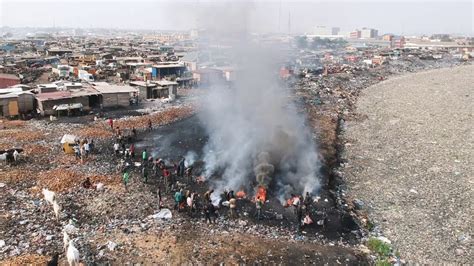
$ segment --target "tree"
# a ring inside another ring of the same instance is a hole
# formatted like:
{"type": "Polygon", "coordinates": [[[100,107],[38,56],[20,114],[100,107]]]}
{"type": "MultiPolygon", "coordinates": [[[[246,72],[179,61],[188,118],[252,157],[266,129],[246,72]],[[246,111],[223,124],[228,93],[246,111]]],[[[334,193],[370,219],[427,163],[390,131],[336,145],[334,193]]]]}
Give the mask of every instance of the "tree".
{"type": "Polygon", "coordinates": [[[296,40],[297,44],[297,47],[301,49],[303,49],[307,48],[308,44],[307,37],[305,36],[298,36],[296,40]]]}

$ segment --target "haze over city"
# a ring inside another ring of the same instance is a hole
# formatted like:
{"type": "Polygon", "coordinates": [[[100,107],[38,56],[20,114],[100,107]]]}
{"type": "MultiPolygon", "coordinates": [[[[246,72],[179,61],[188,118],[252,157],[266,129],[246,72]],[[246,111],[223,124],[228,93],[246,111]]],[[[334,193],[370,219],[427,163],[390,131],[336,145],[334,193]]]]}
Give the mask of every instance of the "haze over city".
{"type": "MultiPolygon", "coordinates": [[[[299,34],[304,33],[310,33],[315,25],[337,26],[346,31],[364,27],[378,28],[381,32],[400,34],[424,34],[445,33],[469,35],[473,33],[473,1],[315,1],[282,1],[230,1],[233,6],[243,5],[251,7],[251,15],[256,24],[252,26],[255,31],[266,32],[275,32],[299,34]]],[[[0,5],[0,26],[21,27],[46,27],[109,28],[159,30],[189,30],[199,25],[199,12],[214,5],[225,6],[229,1],[170,1],[166,0],[156,1],[47,1],[1,0],[0,5]]]]}

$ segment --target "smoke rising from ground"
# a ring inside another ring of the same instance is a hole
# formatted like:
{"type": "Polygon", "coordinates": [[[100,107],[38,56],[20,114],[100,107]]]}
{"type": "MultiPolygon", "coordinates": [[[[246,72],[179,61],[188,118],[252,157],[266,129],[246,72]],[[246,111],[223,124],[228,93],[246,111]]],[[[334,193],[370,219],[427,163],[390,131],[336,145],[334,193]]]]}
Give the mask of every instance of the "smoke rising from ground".
{"type": "MultiPolygon", "coordinates": [[[[212,21],[203,25],[206,30],[205,37],[206,43],[201,44],[202,53],[219,54],[221,66],[231,66],[235,71],[235,79],[231,86],[217,77],[211,84],[208,95],[203,101],[200,117],[209,135],[209,140],[204,150],[204,159],[206,166],[204,175],[208,178],[216,174],[219,178],[211,179],[217,191],[226,188],[236,190],[243,188],[250,189],[258,184],[267,186],[273,183],[278,187],[274,193],[291,190],[301,193],[307,191],[315,193],[319,187],[318,173],[320,165],[315,143],[302,115],[297,113],[296,109],[289,99],[289,90],[279,82],[278,71],[285,59],[283,50],[258,40],[251,33],[251,23],[258,23],[248,8],[248,3],[228,3],[213,7],[212,21]]],[[[205,16],[200,22],[206,22],[205,16]]]]}

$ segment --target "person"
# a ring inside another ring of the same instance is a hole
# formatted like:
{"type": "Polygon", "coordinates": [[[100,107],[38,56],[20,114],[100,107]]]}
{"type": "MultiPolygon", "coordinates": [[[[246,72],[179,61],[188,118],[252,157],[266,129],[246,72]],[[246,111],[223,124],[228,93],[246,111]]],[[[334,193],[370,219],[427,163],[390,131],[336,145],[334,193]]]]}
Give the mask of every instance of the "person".
{"type": "Polygon", "coordinates": [[[148,171],[146,166],[144,164],[142,167],[142,177],[144,181],[144,183],[147,183],[148,179],[148,171]]]}
{"type": "Polygon", "coordinates": [[[229,203],[229,217],[231,218],[235,218],[236,216],[236,212],[237,202],[235,197],[231,197],[233,198],[230,198],[229,203]]]}
{"type": "Polygon", "coordinates": [[[94,150],[94,146],[95,148],[94,144],[94,140],[92,139],[90,139],[89,147],[91,154],[94,150]]]}
{"type": "Polygon", "coordinates": [[[81,145],[80,148],[80,155],[81,163],[84,163],[84,159],[86,155],[85,152],[84,145],[81,145]]]}
{"type": "Polygon", "coordinates": [[[75,154],[75,158],[78,159],[80,159],[80,150],[79,145],[74,145],[73,148],[75,154]]]}
{"type": "Polygon", "coordinates": [[[144,164],[145,164],[148,158],[147,151],[145,148],[142,153],[142,160],[144,164]]]}
{"type": "Polygon", "coordinates": [[[185,167],[185,159],[183,156],[179,162],[178,169],[178,171],[177,175],[181,177],[185,176],[184,175],[185,167]]]}
{"type": "Polygon", "coordinates": [[[162,205],[162,199],[161,190],[159,186],[157,192],[158,206],[158,210],[160,210],[162,205]]]}
{"type": "Polygon", "coordinates": [[[124,142],[123,142],[122,141],[121,148],[122,152],[125,156],[126,146],[124,142]]]}
{"type": "Polygon", "coordinates": [[[257,220],[261,220],[262,216],[261,214],[263,205],[263,200],[259,197],[258,199],[257,197],[256,204],[256,212],[257,220]]]}
{"type": "Polygon", "coordinates": [[[186,199],[186,202],[188,210],[190,215],[192,215],[192,213],[194,209],[194,205],[193,205],[195,193],[189,193],[186,199]]]}
{"type": "Polygon", "coordinates": [[[163,170],[163,174],[165,186],[165,192],[168,193],[170,188],[171,182],[171,175],[170,171],[165,168],[163,170]]]}
{"type": "Polygon", "coordinates": [[[211,201],[211,194],[215,191],[212,189],[207,191],[206,191],[204,195],[204,198],[206,202],[209,201],[211,201]]]}
{"type": "Polygon", "coordinates": [[[110,128],[111,126],[112,131],[114,129],[113,124],[113,119],[111,118],[110,117],[108,121],[110,128]]]}
{"type": "Polygon", "coordinates": [[[303,209],[300,204],[300,206],[297,207],[296,212],[296,218],[298,234],[302,229],[303,225],[303,209]]]}
{"type": "Polygon", "coordinates": [[[298,208],[300,204],[300,198],[297,196],[293,194],[292,195],[293,201],[292,206],[293,204],[295,214],[297,214],[298,208]]]}
{"type": "Polygon", "coordinates": [[[183,195],[182,192],[182,188],[181,190],[176,192],[174,196],[175,203],[174,208],[174,209],[179,211],[179,206],[182,200],[183,195]]]}
{"type": "Polygon", "coordinates": [[[193,181],[192,174],[193,166],[191,166],[187,168],[185,172],[185,174],[187,178],[188,184],[191,184],[193,181]]]}
{"type": "Polygon", "coordinates": [[[128,171],[124,171],[123,178],[124,185],[126,190],[128,191],[128,185],[130,176],[128,171]]]}
{"type": "Polygon", "coordinates": [[[152,123],[151,119],[148,119],[148,130],[151,131],[152,129],[152,123]]]}
{"type": "Polygon", "coordinates": [[[304,199],[304,202],[303,200],[306,210],[310,210],[309,209],[312,202],[312,199],[309,193],[310,192],[306,192],[304,199]]]}
{"type": "Polygon", "coordinates": [[[116,128],[116,132],[117,136],[121,137],[122,135],[122,133],[120,127],[117,126],[116,128]]]}
{"type": "Polygon", "coordinates": [[[86,158],[90,153],[90,145],[88,141],[85,141],[84,145],[84,149],[86,154],[86,158]]]}
{"type": "Polygon", "coordinates": [[[134,126],[133,128],[132,126],[132,135],[135,140],[137,136],[137,131],[134,126]]]}
{"type": "MultiPolygon", "coordinates": [[[[215,208],[211,201],[208,201],[205,207],[204,212],[206,217],[206,221],[211,224],[212,222],[213,224],[213,219],[210,218],[215,216],[215,208]]],[[[214,219],[214,224],[215,222],[215,217],[214,219]]]]}
{"type": "Polygon", "coordinates": [[[133,143],[131,144],[129,149],[131,158],[134,158],[135,152],[135,147],[133,143]]]}
{"type": "Polygon", "coordinates": [[[120,144],[117,142],[115,142],[113,148],[114,146],[114,151],[117,156],[119,153],[120,148],[120,144]]]}
{"type": "Polygon", "coordinates": [[[220,197],[219,206],[222,207],[222,203],[228,200],[227,197],[228,193],[227,189],[223,189],[225,190],[221,193],[220,197]]]}
{"type": "Polygon", "coordinates": [[[158,157],[153,164],[152,169],[154,177],[155,176],[159,178],[159,174],[161,169],[160,166],[158,157]]]}
{"type": "Polygon", "coordinates": [[[87,189],[90,189],[92,186],[92,184],[89,177],[86,178],[86,179],[82,184],[83,187],[87,189]]]}

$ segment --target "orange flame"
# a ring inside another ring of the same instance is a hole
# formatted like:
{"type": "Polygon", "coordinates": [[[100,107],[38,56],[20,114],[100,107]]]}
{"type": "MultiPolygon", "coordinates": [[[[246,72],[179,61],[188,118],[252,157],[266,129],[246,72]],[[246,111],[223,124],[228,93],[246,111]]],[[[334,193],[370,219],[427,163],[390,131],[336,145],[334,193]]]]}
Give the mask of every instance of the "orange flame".
{"type": "Polygon", "coordinates": [[[283,206],[285,207],[289,207],[293,205],[293,198],[291,198],[286,201],[286,205],[283,206]]]}
{"type": "Polygon", "coordinates": [[[266,196],[267,192],[265,187],[261,186],[259,186],[257,190],[256,196],[255,199],[258,200],[262,200],[264,203],[266,200],[266,196]]]}
{"type": "Polygon", "coordinates": [[[246,197],[246,193],[242,190],[243,191],[238,191],[236,194],[237,198],[240,198],[241,199],[246,197]]]}

